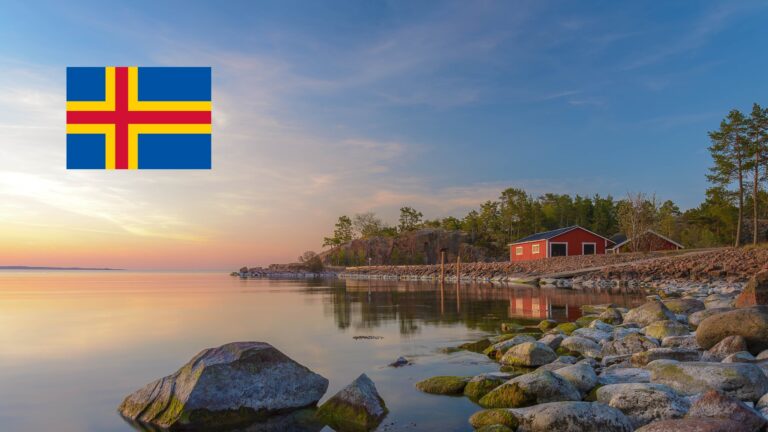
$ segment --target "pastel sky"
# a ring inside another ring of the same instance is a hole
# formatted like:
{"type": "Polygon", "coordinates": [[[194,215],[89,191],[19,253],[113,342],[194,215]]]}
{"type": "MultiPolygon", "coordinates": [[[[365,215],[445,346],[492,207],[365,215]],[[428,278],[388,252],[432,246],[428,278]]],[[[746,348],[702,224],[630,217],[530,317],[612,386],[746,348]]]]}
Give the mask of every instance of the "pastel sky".
{"type": "Polygon", "coordinates": [[[224,269],[292,260],[305,250],[318,250],[338,215],[373,210],[394,224],[399,207],[407,204],[423,211],[426,217],[459,216],[512,185],[537,194],[545,192],[624,195],[628,191],[647,191],[689,209],[703,200],[709,159],[707,134],[732,107],[748,110],[753,102],[768,104],[767,2],[558,1],[446,2],[418,1],[223,1],[39,2],[3,1],[0,9],[0,134],[0,265],[67,265],[133,268],[224,269]],[[65,170],[65,66],[196,65],[214,67],[214,169],[208,172],[90,172],[65,170]]]}

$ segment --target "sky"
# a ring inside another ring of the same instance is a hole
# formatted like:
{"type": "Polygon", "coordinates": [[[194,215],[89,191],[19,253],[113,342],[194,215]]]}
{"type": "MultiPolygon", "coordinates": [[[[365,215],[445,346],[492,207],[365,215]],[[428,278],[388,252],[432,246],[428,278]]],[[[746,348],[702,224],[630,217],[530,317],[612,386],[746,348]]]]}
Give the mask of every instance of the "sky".
{"type": "Polygon", "coordinates": [[[318,251],[339,215],[372,211],[394,224],[401,206],[410,205],[431,218],[462,215],[511,186],[539,195],[545,192],[623,196],[640,190],[688,209],[704,200],[709,159],[707,131],[715,129],[730,109],[749,110],[753,102],[768,104],[767,2],[550,1],[219,1],[46,2],[0,1],[0,135],[0,265],[103,266],[136,269],[227,269],[292,261],[305,250],[318,251]],[[209,171],[69,171],[65,169],[65,67],[108,65],[213,67],[213,169],[209,171]]]}

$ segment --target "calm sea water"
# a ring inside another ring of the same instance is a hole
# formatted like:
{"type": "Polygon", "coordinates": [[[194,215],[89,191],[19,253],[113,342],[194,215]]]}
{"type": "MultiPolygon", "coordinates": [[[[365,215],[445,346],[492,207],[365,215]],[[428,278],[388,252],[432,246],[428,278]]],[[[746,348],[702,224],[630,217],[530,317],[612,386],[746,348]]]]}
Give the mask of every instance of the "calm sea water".
{"type": "Polygon", "coordinates": [[[496,332],[501,322],[515,317],[569,319],[580,317],[579,304],[610,303],[628,306],[642,302],[638,295],[483,285],[445,285],[418,283],[350,281],[283,281],[243,280],[213,273],[45,272],[0,271],[0,429],[4,431],[133,431],[115,411],[124,396],[155,379],[173,372],[202,349],[234,341],[267,341],[295,360],[331,380],[326,399],[364,372],[372,378],[391,412],[378,429],[387,431],[414,430],[471,431],[466,419],[480,408],[465,398],[426,395],[414,389],[414,382],[435,375],[468,375],[498,370],[498,366],[480,354],[461,352],[446,354],[440,350],[496,332]],[[414,365],[396,369],[385,366],[401,355],[412,359],[414,365]],[[357,336],[376,336],[382,339],[353,339],[357,336]]]}

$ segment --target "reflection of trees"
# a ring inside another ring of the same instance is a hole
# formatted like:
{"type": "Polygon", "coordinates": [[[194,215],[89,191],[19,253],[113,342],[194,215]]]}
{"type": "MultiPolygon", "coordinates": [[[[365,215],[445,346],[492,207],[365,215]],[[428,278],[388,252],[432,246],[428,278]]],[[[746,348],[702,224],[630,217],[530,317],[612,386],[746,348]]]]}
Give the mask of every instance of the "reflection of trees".
{"type": "Polygon", "coordinates": [[[447,284],[442,287],[437,283],[400,281],[330,280],[324,282],[323,289],[311,288],[307,292],[324,294],[324,310],[327,315],[333,315],[338,328],[345,329],[353,325],[359,329],[373,329],[394,321],[399,324],[401,334],[406,335],[418,332],[421,325],[451,325],[462,324],[471,329],[495,332],[503,321],[515,320],[535,324],[544,318],[551,317],[560,321],[573,320],[582,315],[579,306],[586,304],[598,304],[613,303],[620,305],[632,305],[642,302],[642,295],[638,293],[613,293],[609,291],[579,291],[540,288],[525,286],[502,286],[487,284],[460,285],[447,284]]]}

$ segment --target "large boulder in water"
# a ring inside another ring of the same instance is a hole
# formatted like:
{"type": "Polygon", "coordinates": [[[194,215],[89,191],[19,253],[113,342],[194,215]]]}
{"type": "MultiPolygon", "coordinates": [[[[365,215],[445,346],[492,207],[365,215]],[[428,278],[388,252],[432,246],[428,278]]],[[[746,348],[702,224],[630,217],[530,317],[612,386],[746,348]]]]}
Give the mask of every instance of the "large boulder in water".
{"type": "Polygon", "coordinates": [[[768,314],[763,306],[759,308],[742,308],[714,315],[703,320],[699,325],[696,332],[696,340],[702,348],[708,349],[729,336],[741,336],[746,340],[749,350],[753,354],[757,354],[763,350],[768,349],[768,314]]]}
{"type": "Polygon", "coordinates": [[[384,401],[379,394],[374,384],[367,375],[361,373],[359,377],[320,406],[317,412],[317,416],[336,430],[365,431],[375,429],[388,412],[384,401]]]}
{"type": "Polygon", "coordinates": [[[768,270],[762,270],[753,276],[749,281],[742,292],[738,296],[735,301],[735,306],[738,308],[759,305],[768,305],[768,270]]]}
{"type": "Polygon", "coordinates": [[[281,413],[315,405],[327,390],[328,380],[294,361],[268,343],[260,342],[234,342],[215,348],[203,350],[173,374],[150,383],[127,397],[118,408],[120,414],[131,421],[173,429],[210,426],[223,427],[245,423],[276,413],[281,413]]]}

